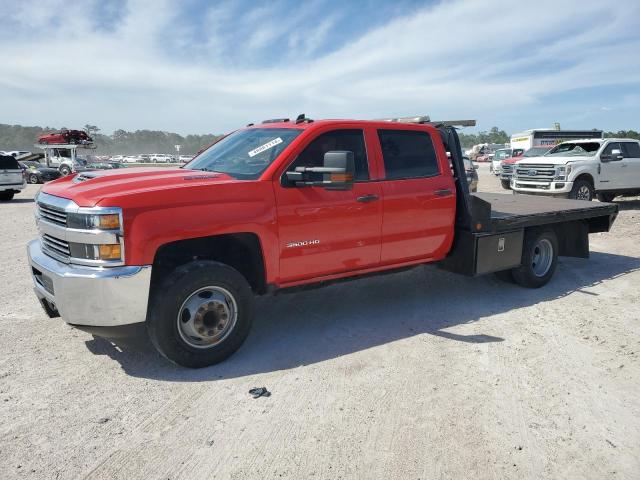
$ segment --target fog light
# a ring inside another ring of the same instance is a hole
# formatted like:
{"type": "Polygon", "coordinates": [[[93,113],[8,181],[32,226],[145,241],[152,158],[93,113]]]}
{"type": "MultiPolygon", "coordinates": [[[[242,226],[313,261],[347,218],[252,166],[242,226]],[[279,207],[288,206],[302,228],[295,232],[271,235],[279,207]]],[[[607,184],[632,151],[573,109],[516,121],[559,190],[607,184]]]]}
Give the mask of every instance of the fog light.
{"type": "Polygon", "coordinates": [[[120,244],[103,244],[98,246],[99,254],[99,259],[104,260],[121,260],[121,248],[120,244]]]}

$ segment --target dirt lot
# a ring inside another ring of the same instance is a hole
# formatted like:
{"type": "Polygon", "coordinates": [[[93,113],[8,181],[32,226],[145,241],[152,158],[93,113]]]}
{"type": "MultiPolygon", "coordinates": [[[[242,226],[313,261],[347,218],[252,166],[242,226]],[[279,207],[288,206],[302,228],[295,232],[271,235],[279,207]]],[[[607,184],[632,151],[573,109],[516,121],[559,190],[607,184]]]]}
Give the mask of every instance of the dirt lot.
{"type": "MultiPolygon", "coordinates": [[[[32,212],[35,187],[31,186],[13,202],[0,205],[0,278],[3,284],[0,317],[0,478],[293,478],[387,478],[638,479],[640,467],[640,200],[622,200],[621,212],[612,233],[591,236],[592,259],[562,259],[554,281],[540,290],[527,290],[489,278],[468,279],[429,267],[298,294],[260,299],[254,328],[243,348],[224,364],[194,372],[169,365],[147,346],[119,346],[68,327],[59,319],[47,319],[32,294],[24,244],[36,235],[32,212]],[[248,389],[265,385],[273,394],[268,398],[251,399],[248,389]]],[[[483,164],[480,190],[501,190],[483,164]]]]}

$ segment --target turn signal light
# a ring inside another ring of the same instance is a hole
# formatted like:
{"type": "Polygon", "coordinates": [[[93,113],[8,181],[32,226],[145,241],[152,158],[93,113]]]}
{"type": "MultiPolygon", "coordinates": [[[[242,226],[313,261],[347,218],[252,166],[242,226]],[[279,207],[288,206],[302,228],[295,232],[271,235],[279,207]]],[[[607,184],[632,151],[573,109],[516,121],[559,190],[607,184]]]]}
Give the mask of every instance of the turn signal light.
{"type": "Polygon", "coordinates": [[[120,219],[118,214],[109,214],[105,215],[98,215],[99,221],[99,229],[116,229],[120,228],[120,219]]]}
{"type": "Polygon", "coordinates": [[[99,248],[99,260],[121,260],[121,248],[120,244],[103,244],[98,246],[99,248]]]}
{"type": "Polygon", "coordinates": [[[331,182],[352,182],[354,177],[350,174],[331,173],[330,178],[331,182]]]}

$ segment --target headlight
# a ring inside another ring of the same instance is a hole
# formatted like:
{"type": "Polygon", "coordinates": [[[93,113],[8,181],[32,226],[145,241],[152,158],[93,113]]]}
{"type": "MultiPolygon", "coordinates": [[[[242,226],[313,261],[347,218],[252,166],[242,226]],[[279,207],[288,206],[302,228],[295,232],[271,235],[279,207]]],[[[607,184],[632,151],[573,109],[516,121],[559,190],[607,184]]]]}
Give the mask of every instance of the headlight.
{"type": "Polygon", "coordinates": [[[67,217],[67,227],[86,230],[92,230],[96,229],[101,230],[121,230],[120,215],[118,214],[95,214],[73,213],[69,213],[67,217]]]}
{"type": "Polygon", "coordinates": [[[555,169],[555,173],[554,180],[566,180],[566,176],[571,172],[571,165],[562,165],[560,166],[556,166],[555,169]]]}

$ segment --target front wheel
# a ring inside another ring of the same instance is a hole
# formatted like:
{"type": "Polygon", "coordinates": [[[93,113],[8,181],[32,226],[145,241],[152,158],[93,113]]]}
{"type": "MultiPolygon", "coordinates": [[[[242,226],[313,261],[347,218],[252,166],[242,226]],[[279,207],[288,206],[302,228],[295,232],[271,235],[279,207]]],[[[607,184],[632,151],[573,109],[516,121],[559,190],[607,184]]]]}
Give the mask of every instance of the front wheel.
{"type": "Polygon", "coordinates": [[[505,179],[501,180],[501,184],[503,189],[511,190],[509,189],[511,189],[510,185],[510,181],[508,180],[503,180],[505,179]]]}
{"type": "Polygon", "coordinates": [[[521,266],[512,270],[511,273],[514,281],[520,285],[529,288],[539,288],[545,285],[549,282],[553,275],[557,266],[558,248],[558,242],[556,234],[553,230],[530,230],[525,232],[525,236],[522,253],[521,266]]]}
{"type": "Polygon", "coordinates": [[[30,184],[37,184],[39,183],[39,179],[37,175],[35,174],[30,174],[28,178],[30,184]]]}
{"type": "Polygon", "coordinates": [[[594,195],[594,191],[593,187],[589,181],[585,180],[578,180],[574,182],[571,192],[570,190],[568,197],[571,199],[591,201],[594,195]]]}
{"type": "Polygon", "coordinates": [[[70,167],[66,165],[62,165],[59,170],[62,176],[67,176],[71,174],[72,172],[70,167]]]}
{"type": "Polygon", "coordinates": [[[147,324],[148,333],[152,342],[158,351],[170,361],[188,368],[201,368],[221,362],[232,354],[242,345],[250,330],[253,314],[253,294],[247,281],[238,271],[222,263],[210,261],[195,261],[175,269],[158,289],[151,303],[151,309],[147,324]]]}

